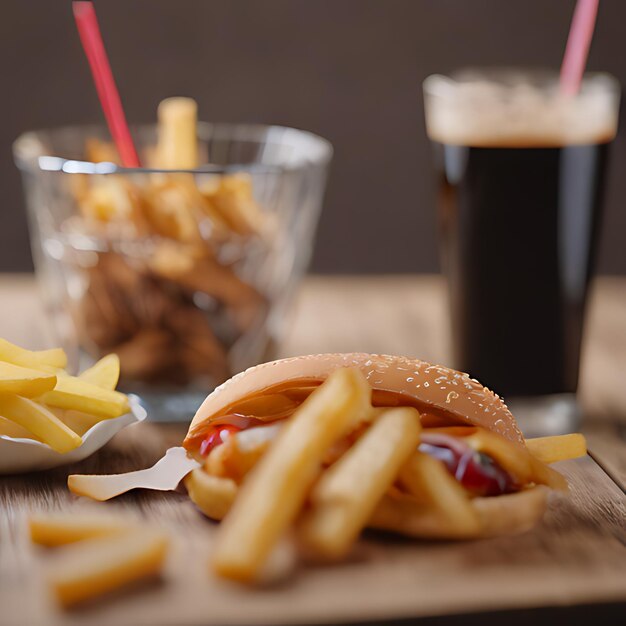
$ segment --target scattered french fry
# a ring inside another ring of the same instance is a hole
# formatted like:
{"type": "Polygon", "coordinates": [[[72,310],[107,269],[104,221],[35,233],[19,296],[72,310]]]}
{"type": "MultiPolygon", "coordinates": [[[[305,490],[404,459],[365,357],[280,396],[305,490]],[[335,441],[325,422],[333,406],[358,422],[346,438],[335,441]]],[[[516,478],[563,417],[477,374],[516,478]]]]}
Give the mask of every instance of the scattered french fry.
{"type": "Polygon", "coordinates": [[[383,412],[374,423],[340,459],[324,473],[311,494],[312,509],[302,519],[299,536],[308,551],[326,558],[336,559],[345,556],[360,532],[365,526],[377,504],[395,480],[400,469],[417,447],[421,430],[418,412],[414,408],[402,407],[383,412]]]}
{"type": "Polygon", "coordinates": [[[115,390],[118,383],[120,372],[120,358],[115,354],[108,354],[78,376],[82,380],[108,390],[115,390]]]}
{"type": "Polygon", "coordinates": [[[558,436],[545,437],[526,439],[526,444],[529,452],[541,462],[550,464],[559,461],[581,457],[587,455],[587,447],[585,437],[579,433],[574,433],[558,436]]]}
{"type": "Polygon", "coordinates": [[[54,368],[65,368],[67,365],[67,357],[64,351],[60,348],[38,351],[31,351],[20,347],[4,339],[0,338],[0,360],[27,368],[36,369],[43,366],[54,368]]]}
{"type": "Polygon", "coordinates": [[[158,155],[160,167],[171,169],[193,169],[198,167],[197,124],[197,104],[192,98],[173,97],[163,100],[158,106],[158,155]]]}
{"type": "Polygon", "coordinates": [[[189,497],[203,513],[212,519],[221,520],[231,508],[237,494],[238,486],[232,479],[211,475],[202,469],[195,469],[184,479],[184,483],[188,491],[189,497]]]}
{"type": "Polygon", "coordinates": [[[370,409],[371,390],[361,372],[355,369],[339,369],[304,402],[285,426],[277,439],[252,472],[248,475],[232,508],[221,525],[212,564],[213,569],[221,576],[243,581],[251,581],[256,578],[272,549],[299,513],[309,490],[319,473],[326,450],[360,420],[364,418],[370,409]]]}
{"type": "Polygon", "coordinates": [[[480,521],[465,490],[460,484],[449,472],[442,462],[426,454],[414,452],[401,471],[399,477],[399,482],[418,503],[432,509],[444,519],[446,528],[454,527],[460,533],[480,532],[480,521]]]}
{"type": "Polygon", "coordinates": [[[64,545],[98,537],[114,535],[132,530],[135,526],[122,518],[107,515],[102,513],[96,514],[55,513],[53,514],[39,514],[31,515],[29,519],[29,530],[31,541],[36,544],[51,547],[64,545]]]}
{"type": "Polygon", "coordinates": [[[106,419],[121,416],[129,411],[128,397],[119,392],[102,388],[72,376],[64,375],[58,377],[56,386],[53,391],[49,391],[41,396],[41,401],[48,405],[59,408],[80,411],[106,419]]]}
{"type": "Polygon", "coordinates": [[[63,549],[48,575],[50,585],[60,604],[67,608],[140,580],[156,576],[161,572],[166,555],[168,544],[167,536],[159,531],[147,529],[139,529],[131,532],[88,540],[63,549]]]}
{"type": "Polygon", "coordinates": [[[54,415],[50,410],[30,399],[14,395],[0,394],[0,415],[18,424],[32,433],[40,440],[47,444],[54,450],[60,453],[65,453],[80,446],[82,442],[81,437],[74,432],[54,415]]]}
{"type": "Polygon", "coordinates": [[[52,373],[35,370],[6,362],[0,361],[0,393],[7,394],[15,394],[27,397],[36,397],[53,389],[57,383],[57,376],[52,373]]]}

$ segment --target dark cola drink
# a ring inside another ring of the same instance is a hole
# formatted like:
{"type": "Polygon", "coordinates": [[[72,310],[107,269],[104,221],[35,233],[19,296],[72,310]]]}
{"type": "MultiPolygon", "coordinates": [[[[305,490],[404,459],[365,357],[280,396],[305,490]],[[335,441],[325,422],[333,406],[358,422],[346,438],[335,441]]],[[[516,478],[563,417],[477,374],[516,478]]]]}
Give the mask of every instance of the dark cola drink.
{"type": "Polygon", "coordinates": [[[475,72],[456,77],[431,77],[425,83],[427,126],[432,140],[439,183],[439,215],[443,269],[448,279],[451,313],[454,366],[471,374],[519,409],[519,418],[524,428],[524,413],[533,413],[535,422],[526,429],[541,433],[569,430],[575,426],[575,404],[587,292],[595,260],[609,147],[616,131],[619,91],[614,81],[605,75],[590,76],[578,97],[566,99],[558,95],[558,83],[554,77],[502,71],[483,74],[475,72]],[[544,415],[561,412],[561,423],[546,424],[544,415]]]}

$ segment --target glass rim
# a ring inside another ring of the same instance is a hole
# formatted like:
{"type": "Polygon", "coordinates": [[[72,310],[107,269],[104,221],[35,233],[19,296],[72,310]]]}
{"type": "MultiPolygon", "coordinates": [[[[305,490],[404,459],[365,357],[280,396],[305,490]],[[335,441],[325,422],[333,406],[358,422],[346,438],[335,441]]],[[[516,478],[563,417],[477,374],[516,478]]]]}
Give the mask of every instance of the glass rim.
{"type": "MultiPolygon", "coordinates": [[[[554,69],[528,66],[508,66],[469,66],[461,67],[446,73],[437,73],[427,76],[422,82],[422,87],[424,94],[430,97],[442,97],[442,93],[438,93],[437,85],[443,81],[454,83],[458,85],[470,80],[464,81],[464,77],[475,75],[478,77],[489,78],[497,82],[506,75],[515,76],[526,76],[538,81],[542,80],[549,81],[553,84],[559,81],[559,71],[554,69]]],[[[621,83],[612,73],[601,71],[584,72],[582,84],[601,81],[607,92],[616,95],[621,95],[621,83]]]]}
{"type": "MultiPolygon", "coordinates": [[[[219,122],[206,122],[200,121],[197,126],[199,139],[204,142],[209,139],[213,129],[218,128],[227,133],[232,133],[231,139],[253,140],[261,141],[260,134],[271,133],[294,136],[298,141],[307,141],[320,153],[313,157],[303,157],[295,163],[265,164],[261,163],[236,163],[225,165],[206,164],[195,169],[176,169],[145,167],[134,168],[121,166],[111,162],[99,162],[61,157],[52,154],[38,153],[31,144],[40,136],[46,134],[62,134],[72,132],[83,132],[86,137],[104,131],[108,134],[107,126],[100,124],[80,124],[30,130],[19,135],[12,144],[13,155],[16,166],[22,171],[37,172],[46,171],[73,174],[102,175],[120,174],[122,175],[162,173],[217,174],[243,173],[258,174],[274,174],[293,171],[300,171],[312,166],[326,166],[332,158],[334,150],[331,142],[323,137],[312,132],[287,126],[267,124],[219,122]],[[238,136],[248,134],[249,137],[238,136]]],[[[157,129],[156,123],[130,125],[131,134],[157,129]]]]}

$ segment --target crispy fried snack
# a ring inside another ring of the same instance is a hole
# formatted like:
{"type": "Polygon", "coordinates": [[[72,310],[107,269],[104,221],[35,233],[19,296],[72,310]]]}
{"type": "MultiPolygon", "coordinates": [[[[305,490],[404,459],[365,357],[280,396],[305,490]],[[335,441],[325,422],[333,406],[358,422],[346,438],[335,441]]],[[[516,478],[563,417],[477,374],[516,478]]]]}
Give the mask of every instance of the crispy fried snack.
{"type": "MultiPolygon", "coordinates": [[[[120,355],[122,380],[182,384],[198,381],[205,385],[223,383],[233,372],[228,352],[248,334],[255,333],[255,345],[272,347],[272,339],[263,326],[268,313],[267,297],[240,275],[239,265],[247,259],[247,248],[267,247],[267,217],[254,200],[251,176],[241,174],[217,176],[173,171],[133,178],[117,175],[72,177],[70,186],[81,216],[71,220],[74,231],[96,236],[103,244],[86,270],[86,290],[74,307],[73,315],[83,349],[96,358],[112,350],[120,355]]],[[[148,154],[149,166],[174,170],[196,169],[201,161],[197,135],[197,105],[189,98],[168,98],[158,106],[158,143],[148,154]]],[[[114,147],[94,138],[86,143],[86,156],[92,160],[118,162],[114,147]]]]}

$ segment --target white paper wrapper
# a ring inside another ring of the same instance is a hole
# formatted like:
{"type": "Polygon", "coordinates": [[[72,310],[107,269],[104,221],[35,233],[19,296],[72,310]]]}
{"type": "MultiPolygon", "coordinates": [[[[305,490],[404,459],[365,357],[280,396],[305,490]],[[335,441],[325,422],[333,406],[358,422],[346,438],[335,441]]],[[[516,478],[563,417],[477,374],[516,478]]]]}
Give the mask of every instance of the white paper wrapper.
{"type": "Polygon", "coordinates": [[[123,428],[131,424],[143,421],[147,415],[136,396],[129,395],[130,412],[117,418],[100,421],[84,434],[82,445],[67,453],[61,454],[53,450],[46,444],[30,439],[9,437],[4,435],[0,435],[0,474],[12,474],[31,471],[43,470],[77,462],[86,458],[101,448],[118,432],[123,428]]]}

